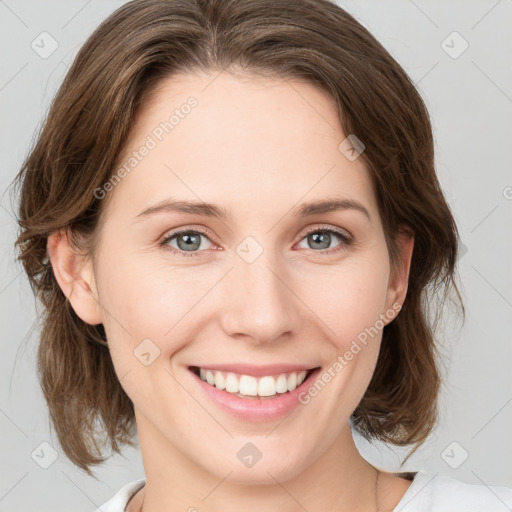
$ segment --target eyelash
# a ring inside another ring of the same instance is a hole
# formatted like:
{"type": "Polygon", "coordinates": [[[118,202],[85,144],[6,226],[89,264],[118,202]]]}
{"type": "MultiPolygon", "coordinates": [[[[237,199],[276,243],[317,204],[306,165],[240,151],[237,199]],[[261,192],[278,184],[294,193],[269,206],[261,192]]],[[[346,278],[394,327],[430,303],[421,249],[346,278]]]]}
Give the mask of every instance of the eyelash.
{"type": "MultiPolygon", "coordinates": [[[[299,241],[300,242],[310,234],[319,232],[334,235],[340,238],[342,242],[339,246],[333,249],[328,249],[321,251],[315,251],[311,249],[310,250],[319,255],[331,255],[340,251],[349,246],[353,241],[352,237],[349,236],[342,232],[332,228],[331,227],[317,226],[306,231],[299,241]]],[[[210,240],[207,233],[199,229],[191,229],[187,230],[183,230],[172,233],[164,237],[159,246],[173,253],[186,257],[198,257],[202,251],[191,252],[181,251],[166,245],[173,239],[183,234],[199,234],[204,236],[210,240]]]]}

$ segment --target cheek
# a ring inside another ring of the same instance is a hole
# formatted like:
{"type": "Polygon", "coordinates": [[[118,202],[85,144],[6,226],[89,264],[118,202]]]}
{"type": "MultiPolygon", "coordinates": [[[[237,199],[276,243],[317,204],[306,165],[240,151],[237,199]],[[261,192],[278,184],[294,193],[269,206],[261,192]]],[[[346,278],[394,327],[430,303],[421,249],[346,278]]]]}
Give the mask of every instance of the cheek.
{"type": "Polygon", "coordinates": [[[329,268],[324,268],[314,272],[303,272],[304,278],[300,281],[299,296],[306,298],[305,302],[310,310],[314,312],[316,318],[328,327],[329,337],[338,345],[340,350],[366,328],[374,325],[385,308],[389,269],[386,254],[375,253],[356,256],[329,268]]]}
{"type": "MultiPolygon", "coordinates": [[[[122,348],[127,355],[133,352],[126,350],[127,345],[134,349],[145,339],[151,339],[163,350],[169,353],[177,351],[180,337],[175,334],[182,330],[184,325],[182,321],[211,286],[215,276],[193,271],[192,267],[171,267],[161,258],[153,258],[135,254],[119,259],[108,257],[102,259],[102,263],[98,270],[101,302],[105,309],[104,324],[110,344],[114,349],[122,348]]],[[[105,255],[110,248],[105,247],[105,255]]]]}
{"type": "Polygon", "coordinates": [[[316,407],[325,409],[325,418],[321,410],[315,410],[315,417],[333,426],[332,435],[336,434],[336,426],[344,423],[357,406],[366,391],[375,369],[379,353],[383,326],[382,315],[386,313],[385,309],[389,267],[386,251],[376,251],[371,254],[365,254],[349,259],[327,272],[325,270],[308,275],[302,283],[301,293],[308,298],[307,304],[318,320],[316,326],[320,326],[328,342],[322,350],[326,364],[318,378],[319,382],[310,388],[304,400],[312,400],[316,407]],[[327,417],[334,411],[335,419],[327,417]],[[330,390],[325,393],[321,391],[324,387],[330,390]],[[322,398],[314,402],[320,393],[322,398]]]}

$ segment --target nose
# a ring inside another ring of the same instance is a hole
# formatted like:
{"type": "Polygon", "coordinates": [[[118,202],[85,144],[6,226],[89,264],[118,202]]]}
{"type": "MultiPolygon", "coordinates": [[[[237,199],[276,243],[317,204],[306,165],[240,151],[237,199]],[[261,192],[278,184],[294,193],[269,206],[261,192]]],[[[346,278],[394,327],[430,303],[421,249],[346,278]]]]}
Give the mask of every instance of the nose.
{"type": "Polygon", "coordinates": [[[246,337],[256,344],[264,344],[272,342],[292,333],[298,327],[300,319],[299,310],[301,302],[293,295],[293,277],[274,261],[270,262],[262,256],[250,264],[242,260],[236,261],[234,267],[223,282],[222,295],[223,304],[219,309],[221,313],[221,323],[225,333],[236,338],[246,337]]]}

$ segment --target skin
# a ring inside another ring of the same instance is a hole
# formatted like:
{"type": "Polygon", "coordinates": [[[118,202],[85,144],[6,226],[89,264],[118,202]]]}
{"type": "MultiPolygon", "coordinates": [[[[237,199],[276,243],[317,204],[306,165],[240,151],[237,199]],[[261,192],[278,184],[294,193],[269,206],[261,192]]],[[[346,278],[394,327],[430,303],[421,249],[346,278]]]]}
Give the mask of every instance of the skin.
{"type": "Polygon", "coordinates": [[[259,423],[240,421],[217,407],[203,393],[186,367],[200,362],[221,363],[249,361],[254,364],[299,363],[329,368],[359,334],[405,298],[414,239],[410,232],[401,235],[402,264],[392,273],[371,176],[361,157],[351,162],[337,147],[345,138],[332,99],[314,86],[303,82],[222,72],[178,75],[163,81],[138,114],[120,165],[170,113],[194,96],[199,104],[107,195],[96,254],[92,260],[76,254],[62,231],[49,236],[48,249],[56,278],[80,319],[92,324],[104,323],[115,371],[134,406],[147,484],[129,503],[128,511],[152,511],[205,510],[218,512],[274,510],[284,511],[376,510],[375,494],[381,511],[394,508],[411,483],[373,467],[358,453],[347,421],[368,387],[380,351],[380,331],[309,404],[297,408],[283,420],[259,423]],[[143,209],[169,198],[210,202],[228,209],[233,217],[223,220],[173,212],[135,218],[143,209]],[[291,216],[291,210],[302,202],[335,197],[357,200],[368,209],[370,220],[357,210],[349,209],[301,218],[291,216]],[[184,257],[177,238],[162,248],[157,243],[172,231],[194,229],[207,230],[194,257],[184,257]],[[354,237],[351,245],[333,235],[327,250],[307,239],[306,228],[336,228],[354,237]],[[237,247],[251,235],[264,252],[250,265],[236,253],[237,247]],[[250,440],[264,455],[251,469],[243,465],[235,454],[250,440]],[[147,338],[161,353],[148,367],[133,355],[138,345],[147,338]]]}

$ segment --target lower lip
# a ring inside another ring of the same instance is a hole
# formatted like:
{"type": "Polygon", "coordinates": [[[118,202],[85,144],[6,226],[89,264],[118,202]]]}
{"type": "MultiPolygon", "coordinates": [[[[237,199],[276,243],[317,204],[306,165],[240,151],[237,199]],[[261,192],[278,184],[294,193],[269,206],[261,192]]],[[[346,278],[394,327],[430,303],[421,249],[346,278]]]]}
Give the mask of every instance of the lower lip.
{"type": "Polygon", "coordinates": [[[287,392],[282,394],[278,394],[274,397],[256,398],[241,398],[223,390],[220,390],[204,381],[191,370],[187,369],[193,376],[207,396],[221,408],[236,417],[243,420],[256,422],[269,421],[281,418],[290,414],[294,409],[303,404],[299,400],[299,395],[307,389],[320,371],[320,368],[316,368],[302,384],[292,391],[287,392]]]}

